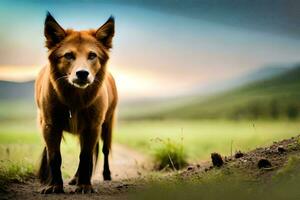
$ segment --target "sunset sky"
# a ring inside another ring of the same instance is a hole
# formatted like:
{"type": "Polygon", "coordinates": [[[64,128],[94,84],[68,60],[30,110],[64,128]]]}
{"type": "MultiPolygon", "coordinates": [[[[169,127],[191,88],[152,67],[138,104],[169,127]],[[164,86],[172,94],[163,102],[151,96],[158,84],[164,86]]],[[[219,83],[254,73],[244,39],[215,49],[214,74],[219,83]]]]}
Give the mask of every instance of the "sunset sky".
{"type": "Polygon", "coordinates": [[[38,71],[47,61],[44,45],[43,24],[47,9],[64,28],[82,29],[97,28],[111,15],[115,15],[116,25],[116,33],[109,66],[117,81],[120,94],[125,98],[143,98],[159,96],[169,96],[183,94],[198,88],[233,78],[252,70],[262,67],[281,64],[286,65],[300,62],[300,42],[299,19],[297,14],[298,5],[283,6],[277,3],[268,7],[267,4],[260,5],[257,1],[247,8],[229,1],[229,5],[224,3],[216,4],[205,3],[199,4],[194,4],[190,0],[186,5],[179,1],[164,1],[158,3],[131,1],[94,1],[63,1],[59,4],[54,1],[44,1],[40,3],[36,1],[0,1],[0,79],[18,81],[23,81],[33,79],[38,71]]]}

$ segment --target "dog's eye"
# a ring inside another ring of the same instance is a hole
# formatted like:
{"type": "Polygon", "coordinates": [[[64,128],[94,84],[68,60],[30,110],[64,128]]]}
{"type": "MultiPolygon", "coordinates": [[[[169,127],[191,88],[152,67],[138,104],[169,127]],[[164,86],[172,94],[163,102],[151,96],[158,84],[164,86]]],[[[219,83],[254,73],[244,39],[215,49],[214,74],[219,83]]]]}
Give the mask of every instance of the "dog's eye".
{"type": "Polygon", "coordinates": [[[88,59],[91,60],[95,59],[97,57],[96,53],[92,52],[91,51],[88,55],[88,59]]]}
{"type": "Polygon", "coordinates": [[[71,60],[75,59],[75,55],[71,52],[67,52],[69,53],[65,53],[64,56],[67,60],[71,60]]]}

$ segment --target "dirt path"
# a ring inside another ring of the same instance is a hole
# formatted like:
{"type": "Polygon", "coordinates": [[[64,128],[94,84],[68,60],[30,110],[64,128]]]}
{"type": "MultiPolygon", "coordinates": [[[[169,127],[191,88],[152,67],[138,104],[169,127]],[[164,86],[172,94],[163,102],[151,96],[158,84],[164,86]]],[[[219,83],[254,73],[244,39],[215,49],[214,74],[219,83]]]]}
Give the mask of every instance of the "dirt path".
{"type": "MultiPolygon", "coordinates": [[[[139,176],[141,176],[146,172],[148,172],[151,168],[150,162],[150,158],[145,155],[141,154],[141,153],[129,148],[126,146],[118,144],[115,144],[112,149],[112,155],[110,159],[110,167],[112,174],[112,179],[115,180],[122,180],[131,178],[135,178],[139,176]]],[[[101,160],[100,160],[95,174],[93,180],[97,181],[102,180],[102,164],[101,160]]]]}
{"type": "Polygon", "coordinates": [[[65,194],[59,194],[43,195],[39,193],[41,187],[37,179],[34,178],[29,180],[25,183],[12,183],[9,187],[8,192],[4,196],[0,196],[0,199],[69,199],[109,199],[126,199],[126,193],[131,189],[136,187],[134,181],[130,181],[134,178],[137,178],[144,175],[149,171],[151,167],[150,162],[148,157],[125,146],[116,143],[113,147],[112,155],[110,158],[112,177],[113,181],[103,181],[102,176],[102,160],[100,159],[94,175],[92,180],[94,188],[97,192],[92,194],[87,194],[83,195],[79,194],[70,194],[70,192],[74,190],[76,186],[70,186],[66,184],[68,180],[64,180],[65,187],[65,194]]]}

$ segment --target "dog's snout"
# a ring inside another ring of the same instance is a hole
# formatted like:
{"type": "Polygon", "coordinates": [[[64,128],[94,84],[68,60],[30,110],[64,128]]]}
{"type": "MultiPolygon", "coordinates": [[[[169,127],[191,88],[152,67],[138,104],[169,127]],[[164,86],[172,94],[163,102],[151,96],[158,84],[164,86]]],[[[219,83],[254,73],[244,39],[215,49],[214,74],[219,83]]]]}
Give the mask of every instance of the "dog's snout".
{"type": "Polygon", "coordinates": [[[89,73],[87,70],[80,70],[76,72],[76,75],[78,79],[83,80],[87,80],[89,73]]]}
{"type": "Polygon", "coordinates": [[[90,72],[86,69],[81,68],[81,69],[76,70],[74,75],[74,73],[69,77],[72,78],[68,81],[70,81],[70,83],[79,88],[84,88],[86,87],[93,82],[93,80],[92,73],[90,76],[90,72]]]}

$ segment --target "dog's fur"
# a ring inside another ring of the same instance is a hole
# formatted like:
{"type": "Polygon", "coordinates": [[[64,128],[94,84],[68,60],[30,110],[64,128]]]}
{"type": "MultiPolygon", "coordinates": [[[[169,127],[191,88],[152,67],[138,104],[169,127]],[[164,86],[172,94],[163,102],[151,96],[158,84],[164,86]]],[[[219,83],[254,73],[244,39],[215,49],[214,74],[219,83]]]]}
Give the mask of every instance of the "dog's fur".
{"type": "Polygon", "coordinates": [[[108,158],[111,145],[112,131],[115,110],[117,102],[117,92],[114,80],[111,74],[106,71],[106,64],[109,57],[109,51],[112,46],[112,39],[114,35],[114,18],[110,17],[98,30],[76,31],[70,29],[64,30],[48,12],[45,22],[45,27],[44,31],[48,53],[49,64],[41,70],[36,80],[35,87],[35,97],[39,112],[39,123],[41,127],[45,143],[38,175],[42,183],[47,185],[42,191],[42,193],[59,193],[63,192],[63,182],[61,174],[61,159],[60,146],[64,131],[78,135],[81,149],[80,156],[80,162],[76,174],[69,184],[77,184],[76,192],[84,193],[93,191],[91,184],[91,178],[93,170],[93,160],[98,157],[99,139],[103,140],[104,167],[103,174],[104,180],[111,180],[108,158]],[[83,81],[79,80],[79,76],[77,74],[82,69],[90,74],[83,81]]]}

